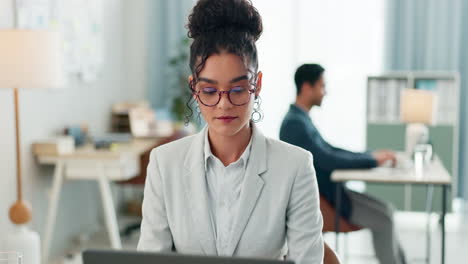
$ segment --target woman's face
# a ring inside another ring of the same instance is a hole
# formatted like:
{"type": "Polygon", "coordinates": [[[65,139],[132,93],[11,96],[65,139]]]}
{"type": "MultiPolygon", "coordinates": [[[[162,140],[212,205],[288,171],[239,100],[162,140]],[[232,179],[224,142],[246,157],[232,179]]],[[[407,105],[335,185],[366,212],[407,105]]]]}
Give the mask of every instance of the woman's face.
{"type": "MultiPolygon", "coordinates": [[[[261,86],[261,81],[262,75],[260,71],[257,75],[256,88],[251,82],[256,79],[248,70],[239,56],[229,53],[224,52],[211,55],[206,61],[202,71],[199,74],[198,80],[194,87],[197,94],[196,99],[200,108],[201,113],[208,125],[211,133],[215,133],[222,136],[233,136],[245,129],[249,128],[249,123],[251,116],[255,96],[260,94],[261,86]],[[219,91],[226,91],[221,94],[221,99],[219,96],[219,91]],[[231,101],[228,97],[228,90],[229,94],[231,101]]],[[[192,81],[193,77],[189,76],[189,81],[192,81]]]]}

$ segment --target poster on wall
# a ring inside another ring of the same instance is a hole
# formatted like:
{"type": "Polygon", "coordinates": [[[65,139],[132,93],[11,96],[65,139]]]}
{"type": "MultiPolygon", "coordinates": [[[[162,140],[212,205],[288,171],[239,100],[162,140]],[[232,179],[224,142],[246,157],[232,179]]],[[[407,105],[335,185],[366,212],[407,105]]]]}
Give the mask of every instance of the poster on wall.
{"type": "Polygon", "coordinates": [[[61,31],[64,42],[64,53],[66,72],[73,74],[77,74],[84,82],[91,82],[96,80],[103,64],[104,58],[104,48],[102,27],[103,5],[103,0],[16,0],[17,8],[18,27],[25,29],[49,29],[61,31]]]}
{"type": "Polygon", "coordinates": [[[49,28],[50,24],[50,0],[16,0],[17,12],[17,24],[18,28],[25,29],[45,29],[49,28]]]}

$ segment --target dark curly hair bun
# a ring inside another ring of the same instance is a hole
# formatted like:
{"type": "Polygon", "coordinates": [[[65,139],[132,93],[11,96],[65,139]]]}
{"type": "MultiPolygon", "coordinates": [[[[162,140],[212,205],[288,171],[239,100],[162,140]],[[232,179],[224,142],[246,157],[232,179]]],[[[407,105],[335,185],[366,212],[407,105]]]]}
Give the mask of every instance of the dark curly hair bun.
{"type": "MultiPolygon", "coordinates": [[[[252,4],[250,0],[199,0],[193,9],[188,19],[188,36],[193,40],[190,46],[190,67],[193,78],[189,85],[190,89],[194,92],[194,86],[208,59],[211,55],[225,52],[239,56],[242,60],[250,74],[250,81],[255,84],[258,68],[258,57],[256,43],[263,30],[261,16],[252,4]]],[[[188,99],[187,105],[189,112],[186,118],[186,122],[190,119],[193,113],[191,106],[191,102],[195,99],[191,95],[188,99]]]]}
{"type": "Polygon", "coordinates": [[[249,69],[257,70],[258,66],[256,43],[262,32],[262,23],[261,16],[249,0],[199,0],[189,16],[188,27],[188,36],[193,39],[190,49],[190,67],[195,78],[196,78],[203,68],[208,57],[215,53],[226,52],[238,55],[245,62],[249,69]]]}
{"type": "Polygon", "coordinates": [[[254,40],[258,40],[262,32],[262,22],[259,13],[249,0],[200,0],[197,3],[189,17],[188,27],[189,31],[188,36],[195,39],[199,37],[216,31],[239,32],[243,32],[249,34],[254,40]]]}

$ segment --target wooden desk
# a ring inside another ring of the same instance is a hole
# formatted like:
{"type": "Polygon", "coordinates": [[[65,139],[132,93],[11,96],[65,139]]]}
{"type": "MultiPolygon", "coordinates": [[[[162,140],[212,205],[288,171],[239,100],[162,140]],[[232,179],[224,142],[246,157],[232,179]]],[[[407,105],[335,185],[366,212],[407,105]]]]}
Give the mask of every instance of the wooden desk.
{"type": "Polygon", "coordinates": [[[59,198],[62,186],[64,180],[94,180],[98,182],[103,205],[106,226],[112,248],[117,249],[122,249],[115,209],[112,197],[110,186],[110,181],[122,181],[127,180],[139,174],[140,170],[140,156],[154,147],[163,139],[146,139],[144,140],[134,140],[129,143],[121,144],[114,150],[96,150],[90,145],[79,147],[74,153],[65,155],[41,155],[36,157],[39,163],[45,165],[54,165],[53,185],[51,191],[42,250],[43,263],[47,263],[49,255],[50,246],[53,235],[53,231],[56,219],[59,198]]]}
{"type": "MultiPolygon", "coordinates": [[[[442,187],[442,197],[441,232],[442,232],[441,263],[445,264],[445,221],[447,194],[447,189],[451,184],[451,179],[450,175],[437,156],[435,156],[432,162],[428,164],[421,170],[414,169],[414,167],[405,169],[381,167],[372,169],[358,170],[337,170],[333,172],[331,177],[332,181],[337,182],[336,201],[336,207],[335,230],[339,230],[339,215],[341,204],[341,184],[347,181],[361,181],[388,184],[414,184],[427,185],[428,187],[426,202],[426,210],[429,215],[431,212],[432,196],[434,184],[442,187]]],[[[426,245],[426,260],[429,264],[430,249],[429,230],[430,228],[428,219],[426,231],[427,244],[426,245]]],[[[338,232],[335,236],[338,237],[338,232]]]]}

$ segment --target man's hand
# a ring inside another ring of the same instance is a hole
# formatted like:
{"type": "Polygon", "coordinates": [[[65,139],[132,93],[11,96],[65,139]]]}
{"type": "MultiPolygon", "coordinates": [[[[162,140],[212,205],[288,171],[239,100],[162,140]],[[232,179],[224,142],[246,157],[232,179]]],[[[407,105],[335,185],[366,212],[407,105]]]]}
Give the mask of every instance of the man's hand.
{"type": "Polygon", "coordinates": [[[389,163],[394,167],[396,164],[396,156],[394,152],[390,150],[379,150],[372,153],[372,156],[376,159],[378,166],[383,166],[389,163]]]}

